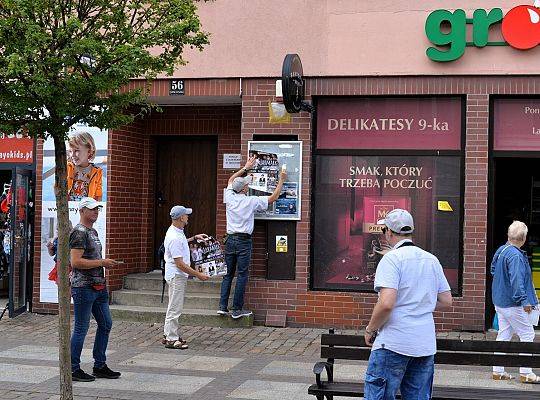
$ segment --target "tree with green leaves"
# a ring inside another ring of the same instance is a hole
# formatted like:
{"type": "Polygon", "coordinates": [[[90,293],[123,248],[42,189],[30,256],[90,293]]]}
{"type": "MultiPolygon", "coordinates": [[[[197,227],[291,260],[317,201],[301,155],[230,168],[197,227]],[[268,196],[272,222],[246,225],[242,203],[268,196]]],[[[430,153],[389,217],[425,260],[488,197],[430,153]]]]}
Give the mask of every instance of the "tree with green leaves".
{"type": "Polygon", "coordinates": [[[70,356],[70,293],[68,273],[69,248],[66,140],[71,127],[79,122],[105,129],[113,129],[131,123],[137,116],[146,112],[152,107],[146,100],[148,84],[137,90],[128,90],[127,85],[131,79],[142,78],[149,82],[159,74],[172,74],[176,67],[185,64],[183,49],[187,46],[201,50],[208,42],[208,34],[202,30],[196,7],[197,0],[0,0],[0,130],[6,133],[25,132],[32,137],[40,139],[53,138],[55,147],[55,176],[58,225],[59,325],[60,394],[62,400],[72,399],[70,356]]]}

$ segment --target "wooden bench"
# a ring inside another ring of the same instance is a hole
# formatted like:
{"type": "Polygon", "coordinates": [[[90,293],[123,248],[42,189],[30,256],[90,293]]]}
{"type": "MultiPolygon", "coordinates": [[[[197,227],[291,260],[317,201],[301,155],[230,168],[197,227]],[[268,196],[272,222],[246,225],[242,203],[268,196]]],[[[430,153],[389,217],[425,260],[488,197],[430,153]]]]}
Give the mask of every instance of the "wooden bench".
{"type": "MultiPolygon", "coordinates": [[[[441,365],[474,366],[482,366],[503,365],[507,367],[540,367],[540,343],[502,342],[477,340],[437,339],[437,353],[435,357],[435,364],[441,365]],[[496,352],[503,352],[508,354],[493,354],[496,352]],[[518,353],[530,353],[525,356],[518,353]]],[[[321,358],[326,358],[327,362],[317,362],[313,369],[316,379],[316,384],[309,386],[308,393],[320,400],[326,399],[331,400],[335,397],[341,396],[354,397],[364,397],[364,383],[352,382],[335,382],[334,377],[334,365],[336,360],[368,360],[370,355],[370,348],[365,345],[364,336],[334,334],[332,328],[329,334],[322,334],[321,339],[321,358]],[[327,380],[321,379],[321,375],[326,370],[327,380]]],[[[540,398],[540,392],[532,391],[519,387],[510,389],[506,388],[496,389],[489,388],[434,386],[432,399],[445,400],[488,400],[496,399],[529,400],[533,398],[540,398]]],[[[491,372],[478,371],[478,374],[488,374],[491,378],[491,372]]]]}

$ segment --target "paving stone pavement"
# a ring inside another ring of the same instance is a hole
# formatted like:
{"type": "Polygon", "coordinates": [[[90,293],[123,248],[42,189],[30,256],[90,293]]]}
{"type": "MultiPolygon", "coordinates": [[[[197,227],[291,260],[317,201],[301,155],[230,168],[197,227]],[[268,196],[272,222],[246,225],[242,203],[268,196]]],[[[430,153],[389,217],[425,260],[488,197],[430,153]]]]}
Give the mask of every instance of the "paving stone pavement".
{"type": "MultiPolygon", "coordinates": [[[[273,328],[258,326],[250,328],[183,327],[181,336],[189,342],[189,349],[184,351],[165,349],[160,343],[163,325],[159,324],[116,321],[111,332],[108,353],[108,365],[122,372],[120,380],[100,380],[90,383],[73,383],[76,400],[156,400],[190,399],[197,400],[216,399],[239,400],[315,399],[307,394],[307,388],[314,380],[311,370],[314,362],[319,360],[320,336],[327,329],[295,328],[273,328]]],[[[3,319],[0,323],[0,399],[58,400],[57,333],[57,317],[27,313],[14,319],[3,319]]],[[[437,369],[434,383],[443,385],[457,382],[463,387],[514,387],[520,383],[491,381],[489,368],[473,368],[466,370],[450,367],[437,369]]],[[[366,362],[344,362],[336,364],[336,375],[338,379],[358,381],[362,379],[366,366],[366,362]]],[[[91,348],[95,332],[95,323],[92,323],[82,358],[82,368],[90,372],[92,366],[91,348]]],[[[441,333],[445,337],[481,340],[487,337],[483,333],[441,333]]],[[[527,385],[526,390],[531,390],[531,399],[540,397],[540,388],[527,385]]],[[[357,334],[359,332],[347,330],[337,332],[357,334]]],[[[494,338],[495,333],[488,333],[487,338],[494,338]]]]}

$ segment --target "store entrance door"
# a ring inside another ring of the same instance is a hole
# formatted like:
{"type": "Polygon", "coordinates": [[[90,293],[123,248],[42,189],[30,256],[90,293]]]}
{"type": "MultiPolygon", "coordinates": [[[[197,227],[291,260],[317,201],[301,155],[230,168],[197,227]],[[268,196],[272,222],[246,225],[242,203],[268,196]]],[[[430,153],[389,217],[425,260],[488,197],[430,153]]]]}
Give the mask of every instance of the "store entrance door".
{"type": "Polygon", "coordinates": [[[496,157],[494,161],[493,180],[493,201],[490,221],[492,221],[490,246],[488,246],[487,264],[486,311],[488,326],[489,328],[494,315],[494,309],[491,297],[491,281],[490,267],[492,256],[498,247],[506,243],[508,226],[515,220],[523,221],[528,227],[528,238],[522,249],[528,253],[533,275],[533,282],[536,288],[537,294],[540,298],[540,158],[496,157]]]}
{"type": "Polygon", "coordinates": [[[156,195],[155,244],[157,248],[163,242],[165,234],[171,223],[169,212],[174,205],[183,205],[193,209],[186,231],[187,237],[200,233],[204,233],[215,236],[216,232],[217,161],[217,138],[212,136],[182,137],[175,136],[173,137],[158,137],[157,142],[156,195]]]}

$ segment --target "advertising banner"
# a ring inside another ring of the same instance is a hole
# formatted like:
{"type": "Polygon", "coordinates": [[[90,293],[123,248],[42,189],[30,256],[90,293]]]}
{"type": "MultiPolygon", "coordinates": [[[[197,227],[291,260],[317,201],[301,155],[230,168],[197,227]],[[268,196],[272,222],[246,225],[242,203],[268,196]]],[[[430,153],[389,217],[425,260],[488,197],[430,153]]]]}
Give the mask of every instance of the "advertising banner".
{"type": "Polygon", "coordinates": [[[417,98],[403,97],[401,98],[321,98],[317,104],[317,149],[391,149],[440,150],[457,150],[461,149],[462,123],[462,98],[435,97],[431,98],[417,98]]]}
{"type": "MultiPolygon", "coordinates": [[[[107,162],[108,132],[97,128],[84,125],[77,125],[73,127],[66,145],[68,153],[68,179],[69,213],[70,223],[74,226],[79,223],[78,203],[82,197],[91,197],[97,200],[103,207],[94,226],[99,236],[102,246],[102,255],[106,254],[105,244],[106,240],[107,162]]],[[[56,201],[54,192],[55,178],[54,144],[52,139],[48,139],[44,144],[42,194],[43,192],[41,232],[40,302],[49,303],[58,303],[58,293],[56,283],[48,279],[56,261],[57,235],[56,201]]]]}
{"type": "Polygon", "coordinates": [[[373,281],[377,266],[382,257],[390,248],[377,221],[384,218],[389,211],[399,207],[410,211],[415,221],[413,240],[416,245],[434,254],[439,258],[452,289],[458,289],[460,258],[460,219],[461,211],[460,190],[461,158],[449,156],[363,156],[318,155],[316,159],[316,191],[314,195],[313,230],[313,286],[318,289],[351,290],[373,290],[373,281]],[[441,201],[450,206],[444,210],[438,205],[441,201]]]}
{"type": "Polygon", "coordinates": [[[493,103],[493,118],[494,150],[519,151],[540,151],[540,99],[508,99],[496,98],[493,103]]]}
{"type": "Polygon", "coordinates": [[[255,213],[255,219],[299,220],[301,215],[302,142],[298,141],[285,142],[263,141],[249,141],[248,146],[248,157],[257,156],[257,162],[247,175],[251,180],[249,187],[249,194],[253,196],[270,196],[278,185],[280,168],[285,165],[287,176],[278,200],[269,206],[268,210],[255,213]]]}
{"type": "Polygon", "coordinates": [[[194,269],[211,277],[226,275],[227,271],[227,267],[225,263],[224,253],[219,242],[213,237],[209,236],[207,240],[194,240],[189,245],[194,269]]]}
{"type": "Polygon", "coordinates": [[[0,163],[13,163],[32,164],[34,160],[34,156],[33,152],[34,148],[34,140],[21,134],[8,134],[0,133],[0,163]]]}

